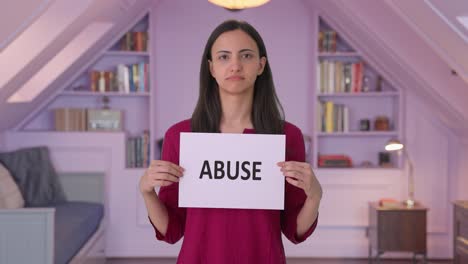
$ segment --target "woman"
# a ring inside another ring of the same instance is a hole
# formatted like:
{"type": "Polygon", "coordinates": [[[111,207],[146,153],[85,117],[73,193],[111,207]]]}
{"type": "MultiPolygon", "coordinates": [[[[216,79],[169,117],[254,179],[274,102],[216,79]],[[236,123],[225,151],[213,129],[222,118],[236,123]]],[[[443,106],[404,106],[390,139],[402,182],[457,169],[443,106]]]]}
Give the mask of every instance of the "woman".
{"type": "Polygon", "coordinates": [[[300,129],[284,120],[281,106],[276,95],[264,43],[257,31],[246,22],[230,20],[218,26],[209,37],[202,58],[200,74],[200,92],[198,102],[191,119],[175,124],[166,132],[161,160],[152,161],[150,166],[140,180],[140,190],[144,199],[150,220],[155,230],[157,239],[170,243],[174,243],[184,236],[182,248],[178,258],[178,263],[285,263],[285,256],[281,236],[281,231],[292,243],[300,243],[310,236],[317,224],[318,210],[322,194],[322,190],[309,164],[305,162],[304,143],[300,129]],[[286,161],[278,162],[279,169],[285,177],[285,210],[186,208],[178,208],[178,182],[184,171],[179,165],[179,141],[181,132],[244,133],[271,134],[286,134],[286,161]],[[158,195],[153,189],[157,186],[161,187],[158,195]]]}

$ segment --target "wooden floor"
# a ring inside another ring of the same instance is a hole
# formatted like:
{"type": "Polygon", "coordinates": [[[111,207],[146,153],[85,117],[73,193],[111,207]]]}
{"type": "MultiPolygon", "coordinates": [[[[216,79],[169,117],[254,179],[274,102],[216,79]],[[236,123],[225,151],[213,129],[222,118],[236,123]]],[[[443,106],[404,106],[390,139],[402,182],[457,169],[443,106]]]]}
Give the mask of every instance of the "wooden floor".
{"type": "MultiPolygon", "coordinates": [[[[365,259],[317,259],[294,258],[286,260],[288,264],[367,264],[369,260],[365,259]]],[[[176,264],[176,259],[160,258],[156,259],[142,258],[134,258],[132,259],[108,259],[107,264],[176,264]]],[[[412,263],[412,261],[408,260],[383,260],[379,263],[386,264],[401,264],[412,263]]],[[[451,264],[453,261],[445,260],[430,260],[426,263],[435,264],[451,264]]]]}

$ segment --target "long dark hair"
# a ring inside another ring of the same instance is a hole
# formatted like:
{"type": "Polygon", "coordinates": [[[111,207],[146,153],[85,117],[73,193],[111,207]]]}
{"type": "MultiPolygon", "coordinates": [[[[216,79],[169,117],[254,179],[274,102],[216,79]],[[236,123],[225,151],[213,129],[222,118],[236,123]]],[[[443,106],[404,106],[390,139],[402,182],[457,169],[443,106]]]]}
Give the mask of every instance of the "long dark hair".
{"type": "Polygon", "coordinates": [[[259,51],[259,56],[267,58],[264,70],[257,78],[254,85],[253,105],[252,108],[251,119],[256,133],[265,134],[282,134],[284,123],[284,112],[282,107],[276,94],[271,71],[264,42],[259,34],[251,25],[244,21],[231,20],[227,20],[214,29],[207,42],[204,51],[201,62],[200,73],[200,79],[199,98],[191,119],[191,128],[193,132],[220,132],[220,126],[222,110],[218,86],[215,80],[210,73],[210,68],[208,60],[212,60],[211,53],[212,46],[218,37],[224,32],[236,30],[241,30],[248,34],[257,44],[259,51]]]}

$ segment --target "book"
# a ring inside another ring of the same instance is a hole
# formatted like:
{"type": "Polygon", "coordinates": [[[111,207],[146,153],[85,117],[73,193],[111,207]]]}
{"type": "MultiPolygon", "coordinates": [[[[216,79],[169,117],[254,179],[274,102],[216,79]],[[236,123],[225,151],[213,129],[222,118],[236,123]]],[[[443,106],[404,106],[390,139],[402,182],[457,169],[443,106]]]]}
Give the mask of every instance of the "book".
{"type": "Polygon", "coordinates": [[[396,200],[392,198],[380,198],[378,202],[379,206],[387,208],[396,208],[401,206],[401,202],[396,200]]]}

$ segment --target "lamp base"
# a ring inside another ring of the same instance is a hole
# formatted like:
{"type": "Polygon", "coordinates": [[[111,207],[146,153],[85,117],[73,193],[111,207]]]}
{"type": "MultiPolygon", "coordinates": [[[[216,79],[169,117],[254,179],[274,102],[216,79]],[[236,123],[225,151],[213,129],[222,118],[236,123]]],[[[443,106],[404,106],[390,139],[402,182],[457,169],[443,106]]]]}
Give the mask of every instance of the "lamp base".
{"type": "Polygon", "coordinates": [[[415,206],[416,202],[412,199],[406,199],[406,200],[402,202],[409,208],[411,208],[415,206]]]}

